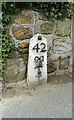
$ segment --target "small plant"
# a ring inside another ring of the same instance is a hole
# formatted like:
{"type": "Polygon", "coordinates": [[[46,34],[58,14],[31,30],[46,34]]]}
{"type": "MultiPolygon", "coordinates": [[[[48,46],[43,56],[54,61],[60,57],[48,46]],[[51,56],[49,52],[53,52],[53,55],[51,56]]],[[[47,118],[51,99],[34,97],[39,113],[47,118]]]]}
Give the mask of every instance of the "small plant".
{"type": "Polygon", "coordinates": [[[0,68],[1,72],[2,80],[6,79],[5,78],[5,74],[4,76],[5,72],[5,66],[6,60],[8,57],[9,53],[11,49],[11,44],[9,40],[9,36],[5,27],[4,27],[2,31],[2,38],[1,36],[2,42],[2,44],[1,48],[2,46],[1,53],[2,56],[0,62],[1,67],[0,65],[1,70],[0,68]]]}
{"type": "MultiPolygon", "coordinates": [[[[43,13],[45,13],[45,14],[47,17],[52,17],[52,20],[54,18],[57,19],[57,20],[60,19],[60,20],[63,20],[64,18],[70,18],[70,20],[73,14],[73,3],[70,2],[42,2],[42,3],[39,2],[39,3],[35,3],[34,5],[40,10],[43,11],[43,13]]],[[[33,4],[33,3],[32,4],[33,4]]]]}

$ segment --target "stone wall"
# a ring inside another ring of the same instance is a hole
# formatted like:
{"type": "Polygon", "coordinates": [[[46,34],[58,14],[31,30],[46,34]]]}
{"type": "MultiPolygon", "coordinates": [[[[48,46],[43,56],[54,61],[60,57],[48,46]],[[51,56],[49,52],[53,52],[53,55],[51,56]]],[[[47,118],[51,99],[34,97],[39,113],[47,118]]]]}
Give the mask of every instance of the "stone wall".
{"type": "Polygon", "coordinates": [[[19,15],[13,16],[12,15],[12,20],[10,24],[8,26],[8,30],[10,37],[10,39],[13,45],[14,46],[9,55],[9,57],[7,61],[6,68],[6,78],[7,82],[17,82],[23,80],[27,78],[27,69],[29,49],[29,44],[30,38],[34,36],[35,34],[39,33],[43,35],[43,36],[47,38],[48,47],[48,51],[47,56],[48,54],[47,63],[47,68],[48,76],[53,75],[58,75],[63,74],[67,72],[71,72],[72,70],[72,40],[71,35],[72,37],[72,32],[71,20],[67,19],[63,20],[64,21],[59,21],[59,20],[54,22],[50,19],[47,18],[43,13],[32,10],[23,10],[23,11],[18,14],[19,15]]]}

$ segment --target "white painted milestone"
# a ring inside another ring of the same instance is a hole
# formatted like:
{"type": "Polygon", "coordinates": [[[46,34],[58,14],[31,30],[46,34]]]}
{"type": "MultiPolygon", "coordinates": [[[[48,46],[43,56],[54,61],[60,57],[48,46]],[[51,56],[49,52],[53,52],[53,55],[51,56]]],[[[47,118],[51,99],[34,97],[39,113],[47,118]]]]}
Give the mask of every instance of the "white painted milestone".
{"type": "Polygon", "coordinates": [[[29,49],[29,53],[28,66],[27,79],[28,85],[35,85],[41,83],[46,83],[47,81],[47,39],[40,34],[36,34],[35,36],[30,39],[29,49]]]}

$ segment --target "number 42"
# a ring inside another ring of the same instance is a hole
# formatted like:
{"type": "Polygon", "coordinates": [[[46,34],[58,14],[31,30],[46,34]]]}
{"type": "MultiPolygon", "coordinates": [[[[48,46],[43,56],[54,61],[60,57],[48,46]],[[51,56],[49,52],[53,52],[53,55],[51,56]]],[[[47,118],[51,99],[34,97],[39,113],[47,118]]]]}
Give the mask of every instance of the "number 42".
{"type": "Polygon", "coordinates": [[[38,42],[33,48],[33,50],[36,50],[36,52],[39,52],[39,49],[41,49],[40,52],[46,52],[46,47],[45,43],[41,43],[39,46],[38,42]]]}

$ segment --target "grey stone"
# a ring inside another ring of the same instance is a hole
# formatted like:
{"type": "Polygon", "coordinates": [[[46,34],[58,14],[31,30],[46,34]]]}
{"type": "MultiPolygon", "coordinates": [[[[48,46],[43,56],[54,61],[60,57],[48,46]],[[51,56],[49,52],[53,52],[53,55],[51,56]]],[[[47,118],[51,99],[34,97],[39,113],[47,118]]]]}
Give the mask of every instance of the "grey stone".
{"type": "Polygon", "coordinates": [[[47,73],[51,73],[56,71],[56,67],[54,63],[54,61],[50,60],[48,60],[47,65],[47,73]]]}
{"type": "Polygon", "coordinates": [[[23,24],[34,24],[35,20],[34,16],[35,18],[34,13],[31,9],[30,11],[25,10],[21,12],[18,16],[15,21],[18,23],[23,24]]]}
{"type": "Polygon", "coordinates": [[[13,48],[9,54],[9,58],[17,58],[21,57],[21,54],[16,50],[14,49],[13,48]]]}
{"type": "Polygon", "coordinates": [[[70,35],[71,23],[72,22],[68,19],[67,19],[63,21],[58,21],[58,23],[55,30],[55,34],[59,36],[66,36],[70,35]]]}
{"type": "Polygon", "coordinates": [[[64,58],[70,56],[72,51],[72,40],[68,37],[64,37],[60,38],[62,37],[58,37],[52,41],[52,49],[51,58],[54,60],[58,60],[59,56],[60,57],[64,58]]]}
{"type": "Polygon", "coordinates": [[[59,65],[59,69],[68,69],[70,61],[70,60],[69,56],[68,58],[60,59],[59,65]]]}
{"type": "Polygon", "coordinates": [[[55,74],[58,75],[62,75],[68,73],[68,70],[63,69],[61,70],[57,70],[55,74]]]}
{"type": "Polygon", "coordinates": [[[6,73],[5,71],[6,75],[6,81],[9,82],[15,82],[23,80],[25,77],[26,70],[26,66],[24,62],[21,58],[17,58],[13,59],[9,59],[7,60],[6,69],[6,73]]]}
{"type": "Polygon", "coordinates": [[[40,33],[40,29],[41,21],[38,20],[34,26],[34,32],[35,34],[40,33]]]}
{"type": "Polygon", "coordinates": [[[49,34],[52,34],[53,32],[54,27],[53,26],[50,22],[45,22],[40,25],[40,30],[41,34],[47,34],[45,35],[49,34]]]}
{"type": "Polygon", "coordinates": [[[48,34],[50,35],[43,35],[47,40],[47,48],[48,56],[50,56],[52,46],[52,42],[54,37],[53,34],[48,34]]]}

